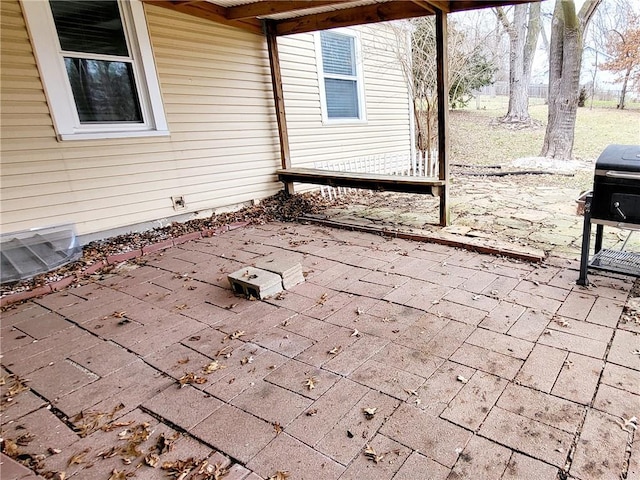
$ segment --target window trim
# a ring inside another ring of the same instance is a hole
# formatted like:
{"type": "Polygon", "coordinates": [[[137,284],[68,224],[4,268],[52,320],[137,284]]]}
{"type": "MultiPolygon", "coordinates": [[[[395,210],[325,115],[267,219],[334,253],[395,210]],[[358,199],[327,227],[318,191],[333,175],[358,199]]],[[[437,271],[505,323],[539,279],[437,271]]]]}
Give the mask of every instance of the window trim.
{"type": "Polygon", "coordinates": [[[21,0],[22,7],[43,87],[58,140],[74,140],[158,136],[168,136],[169,132],[166,118],[143,6],[139,0],[118,1],[128,46],[133,60],[134,76],[143,117],[143,123],[87,124],[81,125],[78,115],[55,25],[48,1],[21,0]]]}
{"type": "MultiPolygon", "coordinates": [[[[356,73],[356,85],[358,97],[358,118],[329,118],[326,100],[325,77],[322,54],[321,31],[314,32],[314,41],[316,53],[317,71],[321,105],[322,123],[326,125],[361,124],[367,123],[365,96],[365,86],[363,70],[363,60],[361,52],[361,44],[360,33],[355,30],[347,28],[337,28],[326,31],[337,34],[352,37],[353,39],[356,73]]],[[[340,76],[328,74],[329,78],[340,78],[340,76]]]]}

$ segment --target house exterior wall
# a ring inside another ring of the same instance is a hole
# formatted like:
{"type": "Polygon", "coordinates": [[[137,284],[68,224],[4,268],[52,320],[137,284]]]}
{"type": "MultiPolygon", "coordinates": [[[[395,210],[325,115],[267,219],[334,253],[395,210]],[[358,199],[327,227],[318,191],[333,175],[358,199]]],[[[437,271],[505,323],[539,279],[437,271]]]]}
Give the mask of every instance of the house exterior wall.
{"type": "MultiPolygon", "coordinates": [[[[1,1],[1,113],[0,144],[2,233],[62,223],[74,223],[81,236],[168,218],[178,214],[204,212],[269,196],[282,189],[274,172],[280,166],[278,138],[265,40],[260,36],[146,4],[145,11],[170,133],[170,137],[116,138],[101,140],[58,141],[18,0],[1,1]],[[188,209],[174,212],[171,196],[183,195],[188,209]]],[[[322,126],[313,35],[295,37],[280,39],[292,157],[296,167],[320,159],[333,160],[347,156],[375,154],[409,149],[408,108],[395,75],[365,71],[368,123],[349,127],[322,126]],[[384,96],[391,88],[405,105],[389,107],[393,99],[384,96]],[[296,50],[309,57],[300,62],[296,50]]]]}
{"type": "Polygon", "coordinates": [[[378,25],[354,27],[360,40],[365,90],[366,122],[326,123],[322,121],[318,70],[316,58],[316,47],[319,37],[316,33],[294,35],[280,38],[279,43],[292,165],[298,167],[313,167],[315,162],[339,162],[373,155],[409,153],[411,147],[410,136],[409,98],[405,77],[398,61],[398,51],[406,46],[405,33],[397,26],[378,24],[378,25]]]}

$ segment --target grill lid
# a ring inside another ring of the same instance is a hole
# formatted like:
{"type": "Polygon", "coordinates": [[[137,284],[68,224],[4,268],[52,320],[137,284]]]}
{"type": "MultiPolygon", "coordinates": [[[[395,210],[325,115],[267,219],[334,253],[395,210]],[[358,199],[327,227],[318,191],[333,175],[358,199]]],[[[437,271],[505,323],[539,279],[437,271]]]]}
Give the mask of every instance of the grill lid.
{"type": "Polygon", "coordinates": [[[613,170],[623,172],[640,172],[640,145],[618,145],[614,144],[606,147],[597,160],[596,165],[596,170],[613,170]]]}

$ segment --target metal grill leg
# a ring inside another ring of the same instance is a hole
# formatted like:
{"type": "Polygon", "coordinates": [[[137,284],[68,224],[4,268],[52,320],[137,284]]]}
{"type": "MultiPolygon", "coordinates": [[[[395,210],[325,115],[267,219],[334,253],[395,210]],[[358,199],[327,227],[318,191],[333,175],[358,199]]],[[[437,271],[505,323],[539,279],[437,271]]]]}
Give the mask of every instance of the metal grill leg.
{"type": "Polygon", "coordinates": [[[578,285],[586,286],[589,284],[587,276],[588,272],[588,264],[590,248],[591,224],[591,215],[590,211],[592,198],[592,195],[588,195],[585,200],[583,231],[581,255],[580,272],[579,278],[577,282],[578,285]]]}

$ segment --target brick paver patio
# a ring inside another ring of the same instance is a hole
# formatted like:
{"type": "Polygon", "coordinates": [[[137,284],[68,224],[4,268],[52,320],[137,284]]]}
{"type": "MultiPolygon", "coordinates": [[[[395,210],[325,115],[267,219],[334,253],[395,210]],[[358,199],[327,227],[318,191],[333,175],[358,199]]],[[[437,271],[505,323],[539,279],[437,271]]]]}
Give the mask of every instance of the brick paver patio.
{"type": "MultiPolygon", "coordinates": [[[[634,430],[640,413],[640,324],[621,322],[621,313],[632,284],[629,278],[592,274],[590,289],[575,286],[577,264],[556,258],[540,266],[445,247],[312,226],[273,223],[186,243],[135,262],[131,261],[90,282],[25,303],[2,313],[2,435],[5,451],[32,465],[46,478],[108,479],[140,478],[241,479],[452,479],[640,479],[640,435],[634,430]],[[252,301],[232,295],[225,275],[274,253],[300,259],[307,281],[267,301],[252,301]],[[21,392],[19,380],[31,388],[21,392]]],[[[2,480],[36,478],[34,472],[2,455],[2,480]]]]}

